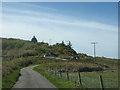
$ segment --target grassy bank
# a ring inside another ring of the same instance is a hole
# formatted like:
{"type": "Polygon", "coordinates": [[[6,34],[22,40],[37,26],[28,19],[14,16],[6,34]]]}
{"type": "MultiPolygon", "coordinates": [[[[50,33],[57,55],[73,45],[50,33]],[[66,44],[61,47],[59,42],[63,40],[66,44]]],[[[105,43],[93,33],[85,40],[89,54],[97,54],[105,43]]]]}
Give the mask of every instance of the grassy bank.
{"type": "Polygon", "coordinates": [[[48,59],[42,58],[38,56],[36,57],[37,56],[33,56],[24,58],[23,57],[21,58],[16,58],[12,60],[3,59],[2,68],[2,79],[3,77],[2,82],[2,88],[10,88],[14,85],[17,80],[19,76],[20,69],[26,67],[30,65],[42,64],[47,63],[54,62],[58,61],[53,59],[48,59]]]}
{"type": "Polygon", "coordinates": [[[38,72],[42,75],[44,76],[52,83],[58,88],[63,88],[61,89],[66,88],[83,88],[83,86],[79,85],[81,86],[75,86],[75,84],[73,82],[61,79],[56,76],[55,76],[52,74],[44,71],[45,65],[41,65],[34,68],[34,70],[38,72]]]}
{"type": "Polygon", "coordinates": [[[16,82],[17,81],[19,76],[20,68],[18,68],[18,69],[13,71],[12,73],[7,76],[2,78],[2,88],[12,88],[12,87],[16,82]]]}
{"type": "MultiPolygon", "coordinates": [[[[77,72],[72,69],[77,67],[73,67],[72,66],[74,66],[76,65],[72,63],[72,65],[71,65],[71,61],[70,63],[62,62],[56,62],[54,63],[50,63],[41,65],[33,69],[38,72],[44,76],[57,87],[60,88],[76,88],[77,85],[77,88],[81,88],[83,86],[79,86],[78,72],[77,72]],[[65,68],[68,68],[69,66],[68,72],[69,76],[69,81],[67,80],[66,73],[65,68]],[[59,69],[60,70],[61,70],[62,68],[63,72],[62,71],[60,75],[59,69]],[[62,65],[62,63],[65,64],[67,65],[62,65]],[[73,68],[69,68],[71,67],[72,67],[73,68]],[[61,76],[62,73],[62,78],[61,76]],[[76,85],[75,83],[76,81],[76,85]]],[[[101,88],[100,74],[102,76],[104,88],[118,88],[118,70],[112,70],[108,69],[110,70],[97,71],[87,72],[80,72],[82,85],[86,88],[101,88]]],[[[80,68],[84,68],[81,66],[83,65],[79,66],[80,68]]]]}

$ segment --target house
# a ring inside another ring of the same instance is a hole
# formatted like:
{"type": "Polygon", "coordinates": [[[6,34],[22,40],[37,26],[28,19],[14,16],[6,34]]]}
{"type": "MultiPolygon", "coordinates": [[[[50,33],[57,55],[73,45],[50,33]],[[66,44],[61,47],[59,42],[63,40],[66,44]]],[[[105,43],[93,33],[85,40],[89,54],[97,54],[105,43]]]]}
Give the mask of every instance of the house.
{"type": "Polygon", "coordinates": [[[47,53],[46,55],[45,53],[43,57],[52,58],[56,58],[56,55],[52,53],[47,53]]]}
{"type": "Polygon", "coordinates": [[[87,54],[83,53],[79,53],[79,57],[82,58],[87,58],[89,56],[87,54]]]}
{"type": "Polygon", "coordinates": [[[73,60],[74,59],[75,60],[79,58],[78,56],[70,56],[70,59],[73,60]]]}
{"type": "Polygon", "coordinates": [[[34,35],[32,39],[31,38],[31,42],[32,42],[36,43],[37,41],[36,37],[34,35]]]}

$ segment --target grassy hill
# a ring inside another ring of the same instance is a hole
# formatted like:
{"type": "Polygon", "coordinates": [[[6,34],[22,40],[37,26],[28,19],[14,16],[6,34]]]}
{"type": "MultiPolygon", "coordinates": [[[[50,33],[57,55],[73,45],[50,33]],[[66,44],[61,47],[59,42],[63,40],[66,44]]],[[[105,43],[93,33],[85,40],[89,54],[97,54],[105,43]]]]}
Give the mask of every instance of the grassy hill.
{"type": "Polygon", "coordinates": [[[58,43],[54,45],[49,45],[48,43],[40,42],[35,43],[30,41],[23,40],[12,38],[1,38],[2,40],[2,58],[3,62],[2,66],[3,76],[4,77],[8,75],[19,68],[27,66],[32,64],[36,64],[50,62],[55,62],[58,60],[46,59],[44,60],[43,56],[46,54],[51,53],[51,54],[56,56],[57,57],[62,57],[62,58],[72,55],[77,55],[77,53],[70,47],[64,44],[60,43],[58,43]]]}
{"type": "Polygon", "coordinates": [[[10,38],[8,39],[2,39],[2,44],[3,48],[2,46],[3,54],[5,56],[12,56],[16,57],[23,56],[23,57],[28,56],[43,56],[44,54],[51,53],[54,55],[59,56],[57,57],[62,56],[66,56],[77,55],[76,51],[72,49],[72,48],[67,45],[60,43],[58,43],[54,45],[49,45],[48,43],[40,42],[35,43],[28,41],[17,39],[10,38]]]}

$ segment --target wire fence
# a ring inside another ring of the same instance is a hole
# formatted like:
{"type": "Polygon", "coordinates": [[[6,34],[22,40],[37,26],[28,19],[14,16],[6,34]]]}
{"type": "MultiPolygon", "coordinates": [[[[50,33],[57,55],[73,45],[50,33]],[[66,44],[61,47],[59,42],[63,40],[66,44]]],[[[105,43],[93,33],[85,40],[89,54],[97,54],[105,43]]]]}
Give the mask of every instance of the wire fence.
{"type": "Polygon", "coordinates": [[[96,78],[92,77],[91,78],[88,74],[87,76],[83,74],[80,72],[70,72],[66,70],[67,71],[61,71],[63,70],[58,71],[57,69],[51,68],[47,71],[52,74],[53,74],[59,78],[63,79],[64,80],[68,80],[73,82],[74,84],[75,82],[75,86],[83,85],[84,87],[89,88],[102,88],[102,90],[104,90],[104,88],[118,88],[118,85],[116,81],[113,81],[113,79],[105,79],[108,78],[101,75],[98,75],[96,78]]]}

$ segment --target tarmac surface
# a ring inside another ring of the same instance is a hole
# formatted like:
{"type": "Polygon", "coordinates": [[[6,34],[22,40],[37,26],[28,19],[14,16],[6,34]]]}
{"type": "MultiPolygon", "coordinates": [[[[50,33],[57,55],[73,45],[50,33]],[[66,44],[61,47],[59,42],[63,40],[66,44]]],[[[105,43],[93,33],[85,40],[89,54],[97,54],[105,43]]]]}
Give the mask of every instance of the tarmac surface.
{"type": "Polygon", "coordinates": [[[16,88],[56,88],[52,83],[48,81],[45,77],[41,75],[37,72],[33,70],[32,69],[38,65],[33,65],[35,66],[24,67],[26,68],[21,69],[20,73],[21,75],[16,83],[13,87],[13,89],[16,88]]]}

